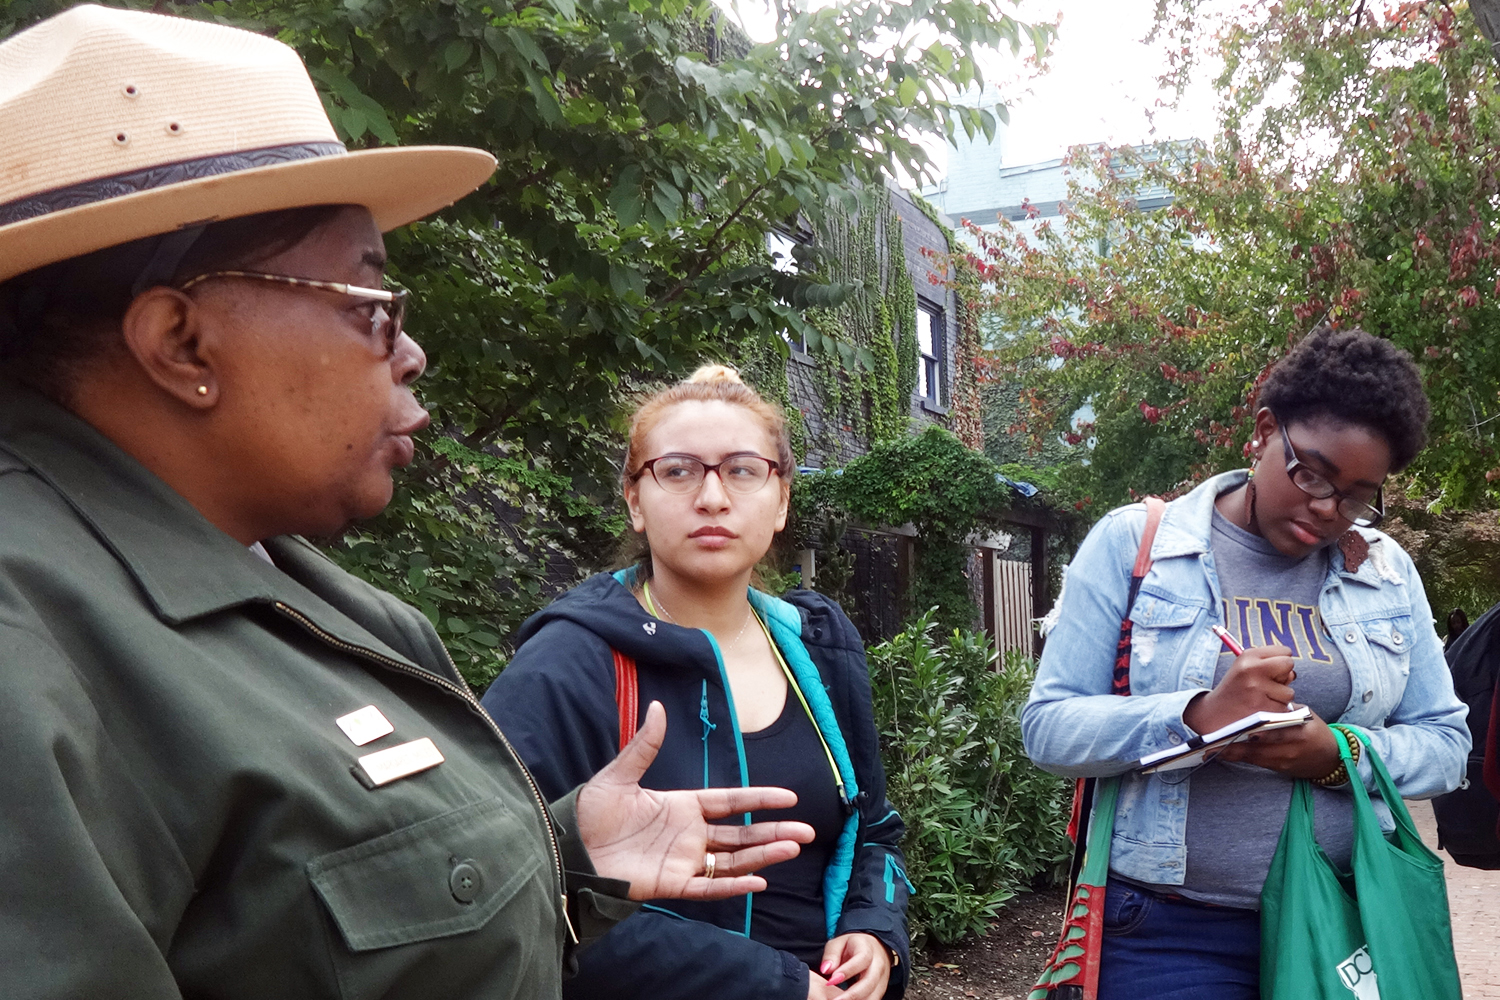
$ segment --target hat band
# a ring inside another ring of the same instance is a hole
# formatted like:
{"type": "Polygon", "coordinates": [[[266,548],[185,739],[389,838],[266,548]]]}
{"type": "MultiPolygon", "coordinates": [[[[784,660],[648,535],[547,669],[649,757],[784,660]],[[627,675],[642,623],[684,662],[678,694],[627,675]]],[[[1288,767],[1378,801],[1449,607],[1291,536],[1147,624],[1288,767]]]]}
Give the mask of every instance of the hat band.
{"type": "Polygon", "coordinates": [[[75,208],[187,181],[312,158],[347,154],[346,148],[339,142],[312,142],[276,146],[224,154],[149,167],[141,170],[87,181],[0,204],[0,226],[10,225],[56,212],[75,208]]]}

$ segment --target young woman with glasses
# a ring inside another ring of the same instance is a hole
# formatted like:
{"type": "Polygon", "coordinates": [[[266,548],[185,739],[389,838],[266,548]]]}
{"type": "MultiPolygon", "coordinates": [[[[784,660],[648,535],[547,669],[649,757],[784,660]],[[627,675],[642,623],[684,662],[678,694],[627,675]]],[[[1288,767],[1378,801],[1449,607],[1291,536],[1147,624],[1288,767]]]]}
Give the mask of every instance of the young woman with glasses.
{"type": "Polygon", "coordinates": [[[772,783],[795,790],[799,803],[783,815],[809,823],[818,835],[793,861],[768,868],[766,891],[708,904],[658,901],[626,920],[582,955],[578,975],[563,987],[567,997],[748,1000],[900,997],[905,989],[908,946],[900,818],[886,801],[862,640],[834,601],[800,588],[780,600],[755,588],[755,571],[787,517],[793,457],[783,416],[724,367],[710,367],[647,400],[633,417],[622,485],[632,527],[645,549],[629,569],[592,578],[525,623],[516,656],[483,698],[545,790],[572,788],[612,760],[639,707],[655,699],[668,709],[668,743],[642,782],[658,790],[772,783]]]}
{"type": "Polygon", "coordinates": [[[1093,528],[1068,570],[1022,727],[1029,755],[1043,768],[1072,777],[1125,774],[1117,809],[1106,898],[1099,1000],[1126,998],[1252,1000],[1258,996],[1260,892],[1284,822],[1295,777],[1314,781],[1318,841],[1337,865],[1349,867],[1352,825],[1349,780],[1371,780],[1367,760],[1352,777],[1342,765],[1330,724],[1357,728],[1370,738],[1406,798],[1426,798],[1450,790],[1462,779],[1470,741],[1420,580],[1407,553],[1374,526],[1382,519],[1381,488],[1389,473],[1405,468],[1423,446],[1428,410],[1418,371],[1406,353],[1365,332],[1323,329],[1311,333],[1275,367],[1261,388],[1249,447],[1251,468],[1218,475],[1167,506],[1151,549],[1154,561],[1131,608],[1130,697],[1111,696],[1111,675],[1132,569],[1146,517],[1142,504],[1114,510],[1093,528]],[[1261,710],[1284,711],[1293,701],[1312,709],[1312,721],[1237,744],[1193,772],[1130,773],[1136,761],[1261,710]],[[1245,649],[1237,656],[1211,629],[1220,627],[1245,649]]]}

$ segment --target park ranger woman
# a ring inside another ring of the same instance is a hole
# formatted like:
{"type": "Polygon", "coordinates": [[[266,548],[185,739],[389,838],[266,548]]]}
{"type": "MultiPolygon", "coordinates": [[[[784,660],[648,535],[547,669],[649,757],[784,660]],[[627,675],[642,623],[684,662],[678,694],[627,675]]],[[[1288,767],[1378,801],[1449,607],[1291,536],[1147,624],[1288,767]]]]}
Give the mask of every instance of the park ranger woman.
{"type": "Polygon", "coordinates": [[[81,6],[0,43],[0,545],[0,747],[0,995],[12,1000],[203,997],[558,997],[565,954],[634,909],[628,898],[735,896],[763,885],[753,868],[791,857],[812,832],[798,823],[710,826],[704,819],[793,803],[791,792],[760,789],[649,793],[636,784],[664,734],[659,706],[613,767],[550,805],[456,671],[423,615],[340,571],[298,536],[327,534],[382,509],[427,417],[410,389],[426,358],[402,327],[404,292],[382,289],[383,231],[433,212],[482,184],[495,162],[481,150],[421,147],[348,153],[337,140],[300,62],[287,46],[240,30],[128,11],[81,6]]]}

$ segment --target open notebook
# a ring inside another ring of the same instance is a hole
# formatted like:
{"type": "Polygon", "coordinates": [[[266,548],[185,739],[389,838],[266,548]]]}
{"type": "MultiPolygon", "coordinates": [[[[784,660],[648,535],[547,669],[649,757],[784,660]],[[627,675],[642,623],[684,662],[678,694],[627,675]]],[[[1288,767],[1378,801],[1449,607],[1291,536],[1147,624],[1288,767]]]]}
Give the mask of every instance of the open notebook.
{"type": "Polygon", "coordinates": [[[1257,733],[1304,724],[1312,715],[1305,705],[1286,712],[1258,712],[1240,719],[1216,731],[1193,738],[1183,744],[1148,755],[1138,762],[1136,769],[1144,773],[1179,769],[1197,766],[1216,751],[1233,743],[1242,741],[1257,733]]]}

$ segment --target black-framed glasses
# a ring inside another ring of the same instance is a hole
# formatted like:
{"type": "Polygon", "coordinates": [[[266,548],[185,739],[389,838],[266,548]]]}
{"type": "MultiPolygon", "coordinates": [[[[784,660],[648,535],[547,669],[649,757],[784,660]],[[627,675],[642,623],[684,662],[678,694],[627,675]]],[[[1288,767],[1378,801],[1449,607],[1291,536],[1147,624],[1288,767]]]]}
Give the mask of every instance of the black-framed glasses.
{"type": "Polygon", "coordinates": [[[1383,519],[1383,497],[1378,487],[1374,505],[1337,489],[1326,479],[1305,465],[1297,456],[1284,424],[1278,423],[1284,445],[1286,472],[1292,483],[1305,493],[1316,499],[1338,498],[1337,511],[1342,518],[1362,527],[1372,527],[1383,519]]]}
{"type": "Polygon", "coordinates": [[[678,454],[665,455],[644,462],[631,479],[638,481],[648,470],[660,487],[670,493],[683,494],[697,493],[709,472],[716,472],[727,491],[740,494],[755,493],[764,487],[773,474],[780,474],[780,463],[752,453],[741,453],[728,456],[718,463],[708,464],[693,456],[678,454]]]}
{"type": "Polygon", "coordinates": [[[371,314],[371,336],[375,342],[383,344],[386,358],[391,356],[402,330],[408,292],[404,290],[371,289],[339,282],[322,281],[268,273],[234,270],[222,270],[199,275],[179,285],[177,290],[186,291],[204,281],[222,278],[238,278],[271,282],[289,286],[333,292],[365,301],[374,305],[371,314]]]}

